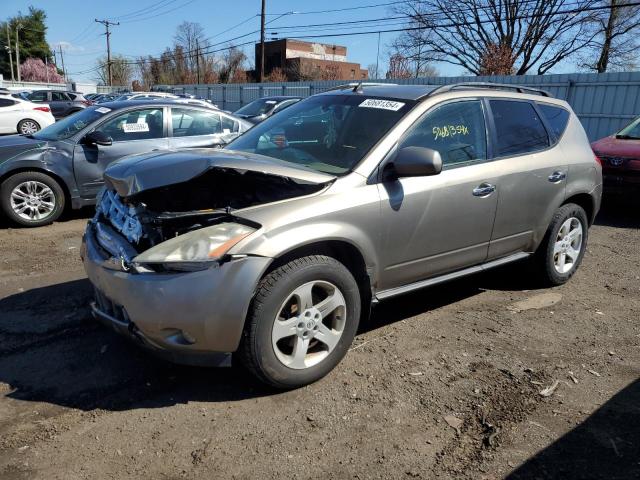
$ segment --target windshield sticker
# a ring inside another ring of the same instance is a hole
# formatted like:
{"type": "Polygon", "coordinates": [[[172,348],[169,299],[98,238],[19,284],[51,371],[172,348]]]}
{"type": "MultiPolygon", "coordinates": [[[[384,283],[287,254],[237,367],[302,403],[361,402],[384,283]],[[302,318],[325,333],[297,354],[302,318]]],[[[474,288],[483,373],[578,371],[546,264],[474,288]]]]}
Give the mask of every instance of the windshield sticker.
{"type": "Polygon", "coordinates": [[[149,127],[148,123],[137,123],[133,124],[123,124],[123,131],[126,133],[147,132],[149,132],[149,127]]]}
{"type": "Polygon", "coordinates": [[[276,104],[277,102],[273,100],[268,100],[264,102],[267,104],[276,104]]]}
{"type": "Polygon", "coordinates": [[[223,134],[230,134],[231,132],[231,130],[227,128],[224,128],[223,130],[223,134]]]}
{"type": "Polygon", "coordinates": [[[446,125],[441,127],[437,126],[433,127],[432,131],[435,140],[440,139],[438,138],[452,137],[460,135],[469,135],[469,130],[468,126],[464,125],[446,125]]]}
{"type": "Polygon", "coordinates": [[[105,114],[111,111],[111,109],[104,107],[100,107],[95,110],[95,111],[100,113],[105,114]]]}
{"type": "Polygon", "coordinates": [[[360,104],[359,103],[359,107],[375,108],[389,110],[393,111],[397,111],[403,107],[406,103],[400,102],[387,100],[375,99],[367,99],[360,104]]]}

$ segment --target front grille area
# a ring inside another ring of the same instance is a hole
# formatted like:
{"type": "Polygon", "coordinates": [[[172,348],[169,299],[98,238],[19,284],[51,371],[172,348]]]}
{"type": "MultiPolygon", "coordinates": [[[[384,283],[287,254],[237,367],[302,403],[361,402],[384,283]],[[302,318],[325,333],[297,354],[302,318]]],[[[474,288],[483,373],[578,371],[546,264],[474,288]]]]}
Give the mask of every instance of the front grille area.
{"type": "Polygon", "coordinates": [[[630,159],[625,157],[609,156],[602,156],[601,159],[608,166],[614,167],[617,168],[623,167],[630,159]]]}
{"type": "Polygon", "coordinates": [[[101,312],[115,319],[119,322],[125,324],[129,324],[131,323],[127,313],[124,307],[112,301],[106,296],[98,289],[94,287],[96,301],[96,305],[101,312]]]}

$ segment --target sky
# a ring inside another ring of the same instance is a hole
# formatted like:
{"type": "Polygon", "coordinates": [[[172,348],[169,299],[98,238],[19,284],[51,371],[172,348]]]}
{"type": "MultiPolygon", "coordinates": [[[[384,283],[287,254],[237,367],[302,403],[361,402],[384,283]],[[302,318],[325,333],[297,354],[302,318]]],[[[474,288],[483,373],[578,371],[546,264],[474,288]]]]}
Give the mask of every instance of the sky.
{"type": "MultiPolygon", "coordinates": [[[[106,43],[103,26],[95,22],[95,18],[121,22],[120,26],[112,26],[111,45],[112,54],[121,54],[135,58],[141,55],[158,55],[168,46],[172,45],[176,27],[183,21],[199,22],[212,43],[221,43],[217,48],[228,46],[229,39],[260,30],[260,0],[139,0],[135,2],[124,0],[97,1],[61,0],[2,0],[2,17],[13,16],[20,11],[26,13],[30,4],[47,12],[47,39],[51,46],[62,44],[66,69],[75,81],[96,80],[96,72],[86,72],[95,67],[98,59],[106,54],[106,43]]],[[[267,0],[267,22],[272,22],[268,27],[283,27],[389,17],[391,13],[388,0],[327,0],[317,1],[267,0]],[[347,11],[337,12],[307,13],[343,8],[354,8],[347,11]],[[369,5],[380,5],[376,7],[358,8],[369,5]]],[[[374,33],[360,36],[319,38],[312,40],[347,46],[348,61],[359,62],[363,69],[377,60],[378,35],[374,33]]],[[[294,38],[304,34],[325,35],[345,28],[338,26],[288,30],[293,35],[285,35],[286,30],[278,31],[278,37],[288,36],[294,38]]],[[[397,33],[381,34],[380,49],[380,68],[385,72],[389,46],[397,33]]],[[[462,73],[459,68],[438,65],[441,74],[453,75],[462,73]]],[[[259,40],[258,32],[234,41],[238,43],[259,40]]],[[[391,23],[389,27],[373,27],[363,24],[359,30],[399,28],[400,26],[391,23]]],[[[253,48],[250,44],[245,50],[253,65],[253,48]]],[[[348,31],[358,30],[349,26],[348,31]]]]}

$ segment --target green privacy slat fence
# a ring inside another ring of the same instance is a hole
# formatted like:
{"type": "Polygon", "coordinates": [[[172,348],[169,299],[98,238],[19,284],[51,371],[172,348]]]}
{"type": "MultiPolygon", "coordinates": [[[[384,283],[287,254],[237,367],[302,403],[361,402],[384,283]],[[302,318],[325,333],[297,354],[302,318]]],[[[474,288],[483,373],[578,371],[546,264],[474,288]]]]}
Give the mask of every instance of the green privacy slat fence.
{"type": "MultiPolygon", "coordinates": [[[[590,74],[585,73],[517,76],[471,76],[368,80],[370,82],[409,84],[427,84],[438,85],[462,82],[494,82],[538,87],[547,90],[556,97],[567,100],[581,120],[590,139],[594,140],[614,133],[640,114],[640,72],[622,72],[618,73],[590,74]]],[[[177,93],[191,93],[210,99],[222,109],[232,111],[260,97],[271,95],[294,95],[307,97],[348,81],[332,81],[292,82],[251,84],[236,84],[184,85],[173,86],[168,89],[177,93]]]]}

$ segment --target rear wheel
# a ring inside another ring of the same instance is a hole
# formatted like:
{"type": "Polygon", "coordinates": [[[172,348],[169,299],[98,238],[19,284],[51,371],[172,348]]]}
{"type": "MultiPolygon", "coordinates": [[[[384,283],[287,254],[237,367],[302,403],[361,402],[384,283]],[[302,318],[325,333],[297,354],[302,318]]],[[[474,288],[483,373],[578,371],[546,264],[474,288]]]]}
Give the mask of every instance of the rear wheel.
{"type": "Polygon", "coordinates": [[[566,283],[576,271],[580,264],[585,253],[588,234],[588,223],[586,214],[583,208],[575,204],[566,204],[559,208],[555,213],[544,240],[536,254],[536,263],[543,281],[550,285],[560,285],[566,283]]]}
{"type": "Polygon", "coordinates": [[[360,295],[355,279],[345,266],[333,258],[322,256],[309,256],[294,260],[268,274],[260,283],[249,312],[241,346],[239,352],[245,364],[260,380],[277,388],[295,388],[314,382],[329,373],[343,358],[352,342],[358,327],[360,312],[360,295]]]}
{"type": "Polygon", "coordinates": [[[43,172],[19,172],[5,180],[0,187],[0,205],[5,214],[13,221],[23,226],[34,227],[49,224],[56,220],[64,210],[65,200],[64,192],[56,180],[43,172]]]}
{"type": "Polygon", "coordinates": [[[29,134],[33,134],[41,129],[40,125],[34,120],[26,118],[28,119],[23,119],[18,123],[17,128],[18,133],[25,135],[29,134]]]}

